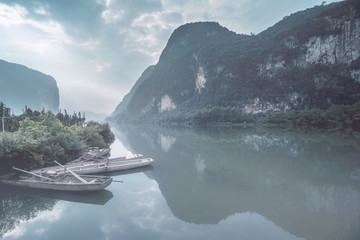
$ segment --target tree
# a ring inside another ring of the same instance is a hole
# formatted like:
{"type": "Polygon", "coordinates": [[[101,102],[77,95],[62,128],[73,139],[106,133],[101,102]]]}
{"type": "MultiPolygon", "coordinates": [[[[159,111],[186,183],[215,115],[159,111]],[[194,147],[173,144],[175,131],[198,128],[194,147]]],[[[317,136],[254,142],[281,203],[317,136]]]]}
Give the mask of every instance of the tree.
{"type": "Polygon", "coordinates": [[[7,107],[6,106],[3,102],[0,102],[0,117],[10,117],[11,115],[11,109],[7,107]]]}
{"type": "MultiPolygon", "coordinates": [[[[74,113],[71,117],[67,114],[64,116],[61,112],[55,115],[51,112],[42,113],[38,116],[27,117],[25,111],[34,115],[38,115],[37,111],[33,112],[30,108],[26,107],[23,115],[17,117],[13,116],[12,121],[18,124],[16,128],[13,132],[0,133],[0,170],[8,169],[12,166],[16,166],[30,169],[31,168],[43,167],[52,164],[54,160],[64,163],[79,157],[84,150],[89,147],[94,147],[107,148],[114,140],[114,136],[108,124],[103,124],[92,122],[85,127],[78,123],[86,119],[84,117],[80,119],[82,113],[74,113]],[[68,118],[67,124],[72,120],[74,124],[70,126],[66,125],[59,119],[66,117],[68,118]]],[[[0,105],[1,109],[4,109],[3,105],[0,105]]]]}

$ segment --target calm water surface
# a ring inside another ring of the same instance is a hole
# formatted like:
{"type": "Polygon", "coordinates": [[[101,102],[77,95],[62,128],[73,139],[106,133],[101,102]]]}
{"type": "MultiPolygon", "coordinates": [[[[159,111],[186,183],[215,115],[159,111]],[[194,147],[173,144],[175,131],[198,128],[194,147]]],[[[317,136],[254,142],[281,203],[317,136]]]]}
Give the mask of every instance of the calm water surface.
{"type": "Polygon", "coordinates": [[[150,127],[114,127],[117,139],[112,148],[112,156],[124,155],[128,151],[144,154],[155,159],[153,166],[136,171],[113,174],[114,179],[124,183],[114,182],[103,192],[84,194],[70,194],[39,191],[24,191],[0,185],[0,238],[7,239],[187,239],[305,239],[309,240],[334,239],[360,239],[360,140],[345,134],[295,133],[229,128],[219,128],[191,130],[187,129],[165,129],[150,127]]]}

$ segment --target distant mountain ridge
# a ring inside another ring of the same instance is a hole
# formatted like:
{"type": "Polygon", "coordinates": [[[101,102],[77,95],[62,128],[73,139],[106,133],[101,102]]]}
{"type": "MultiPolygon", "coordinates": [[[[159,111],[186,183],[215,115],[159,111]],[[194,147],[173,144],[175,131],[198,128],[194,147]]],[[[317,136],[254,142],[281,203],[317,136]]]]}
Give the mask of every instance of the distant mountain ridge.
{"type": "Polygon", "coordinates": [[[22,111],[26,105],[33,110],[41,110],[44,108],[46,111],[50,110],[57,113],[59,109],[59,100],[60,102],[59,91],[56,81],[53,77],[19,64],[11,63],[0,59],[0,101],[6,104],[16,114],[22,113],[22,111]]]}
{"type": "Polygon", "coordinates": [[[201,110],[216,107],[230,107],[243,114],[261,114],[271,112],[287,112],[291,110],[317,108],[326,109],[335,105],[352,104],[360,99],[360,7],[358,1],[347,1],[318,6],[288,16],[278,23],[257,35],[242,35],[234,33],[214,22],[191,23],[181,26],[174,31],[151,74],[142,79],[131,92],[123,108],[117,108],[112,115],[112,119],[119,121],[175,121],[189,116],[201,110]]]}

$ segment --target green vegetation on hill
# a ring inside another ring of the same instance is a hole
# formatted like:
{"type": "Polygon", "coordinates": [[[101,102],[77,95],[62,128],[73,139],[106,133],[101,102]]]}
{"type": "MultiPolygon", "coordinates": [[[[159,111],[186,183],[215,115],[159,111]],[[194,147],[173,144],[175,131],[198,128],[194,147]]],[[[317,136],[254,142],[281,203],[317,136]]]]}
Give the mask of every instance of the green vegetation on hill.
{"type": "MultiPolygon", "coordinates": [[[[84,124],[85,118],[75,120],[75,114],[69,118],[70,120],[61,113],[56,115],[50,112],[43,112],[39,114],[37,112],[30,117],[25,114],[18,116],[13,116],[11,119],[13,127],[6,127],[6,129],[11,131],[0,132],[0,165],[2,171],[9,169],[13,166],[21,167],[29,169],[52,165],[54,160],[64,163],[72,160],[80,156],[83,151],[90,147],[98,147],[102,148],[109,147],[115,138],[107,123],[103,124],[95,122],[89,122],[84,124]],[[15,119],[22,119],[18,121],[15,119]]],[[[31,109],[27,109],[27,113],[35,113],[31,109]]],[[[0,119],[3,115],[0,112],[0,119]]]]}
{"type": "Polygon", "coordinates": [[[319,109],[293,110],[287,113],[281,112],[273,112],[257,114],[244,114],[240,112],[234,107],[224,107],[218,106],[209,108],[205,108],[199,111],[193,111],[189,113],[184,117],[175,116],[168,114],[167,117],[161,116],[158,121],[159,124],[194,125],[229,125],[233,124],[244,125],[252,125],[270,127],[292,128],[309,129],[314,128],[332,130],[352,129],[356,131],[360,131],[360,101],[358,101],[351,105],[337,105],[327,109],[319,109]]]}
{"type": "Polygon", "coordinates": [[[239,35],[213,22],[188,23],[177,28],[171,36],[157,63],[148,74],[143,74],[131,91],[115,111],[109,120],[116,122],[148,122],[193,125],[226,123],[274,125],[278,124],[296,127],[345,128],[353,124],[353,118],[357,112],[351,109],[360,98],[360,65],[359,50],[360,42],[358,38],[348,38],[359,33],[359,1],[347,0],[341,2],[318,6],[292,14],[268,29],[256,35],[239,35]],[[335,114],[340,112],[340,118],[335,114]]]}

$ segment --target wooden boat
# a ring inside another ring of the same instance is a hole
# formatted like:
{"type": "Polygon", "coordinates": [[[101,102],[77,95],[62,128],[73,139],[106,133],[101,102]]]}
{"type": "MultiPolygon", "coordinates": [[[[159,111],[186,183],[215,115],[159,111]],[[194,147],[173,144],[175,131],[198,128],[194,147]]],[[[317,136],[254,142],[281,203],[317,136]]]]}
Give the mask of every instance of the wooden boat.
{"type": "Polygon", "coordinates": [[[75,173],[70,170],[64,171],[63,169],[63,173],[50,172],[41,174],[27,171],[16,168],[12,168],[22,173],[20,174],[13,173],[2,176],[0,179],[1,183],[9,184],[15,186],[27,187],[32,188],[53,190],[62,191],[96,191],[104,189],[111,184],[113,178],[106,176],[93,176],[91,175],[81,176],[75,173]]]}
{"type": "MultiPolygon", "coordinates": [[[[85,153],[80,157],[68,163],[74,163],[91,161],[106,160],[110,159],[109,158],[104,156],[106,154],[111,150],[108,149],[99,149],[97,153],[93,154],[90,152],[89,151],[85,153]]],[[[115,158],[111,158],[114,160],[116,159],[116,161],[128,160],[132,160],[139,159],[144,157],[144,155],[140,154],[133,154],[130,152],[128,152],[126,156],[119,157],[115,158]]]]}
{"type": "MultiPolygon", "coordinates": [[[[151,158],[132,158],[128,159],[123,157],[117,158],[105,158],[88,161],[72,162],[65,164],[66,170],[69,170],[77,174],[94,174],[124,170],[127,170],[146,166],[151,164],[154,160],[151,158]]],[[[51,167],[39,169],[32,171],[32,172],[41,174],[45,174],[49,172],[61,173],[65,170],[56,166],[55,167],[51,167]]]]}
{"type": "Polygon", "coordinates": [[[154,160],[151,158],[144,158],[130,159],[128,160],[121,157],[119,158],[114,158],[106,159],[91,161],[84,162],[77,164],[70,164],[66,166],[70,170],[79,174],[93,174],[116,171],[133,169],[150,165],[154,160]]]}

